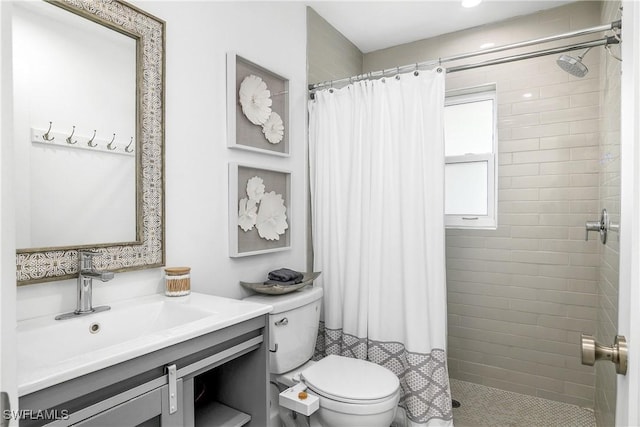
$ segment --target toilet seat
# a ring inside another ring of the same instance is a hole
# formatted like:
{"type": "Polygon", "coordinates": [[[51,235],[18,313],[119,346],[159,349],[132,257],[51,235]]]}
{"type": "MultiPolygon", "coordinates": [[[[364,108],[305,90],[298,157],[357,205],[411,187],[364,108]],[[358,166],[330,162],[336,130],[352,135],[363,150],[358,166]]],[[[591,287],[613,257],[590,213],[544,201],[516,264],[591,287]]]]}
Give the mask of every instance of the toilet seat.
{"type": "Polygon", "coordinates": [[[367,361],[335,355],[331,355],[322,359],[310,367],[301,372],[301,376],[310,390],[322,397],[338,402],[350,404],[373,405],[385,403],[390,400],[395,400],[400,386],[398,378],[389,370],[383,367],[367,361]]]}

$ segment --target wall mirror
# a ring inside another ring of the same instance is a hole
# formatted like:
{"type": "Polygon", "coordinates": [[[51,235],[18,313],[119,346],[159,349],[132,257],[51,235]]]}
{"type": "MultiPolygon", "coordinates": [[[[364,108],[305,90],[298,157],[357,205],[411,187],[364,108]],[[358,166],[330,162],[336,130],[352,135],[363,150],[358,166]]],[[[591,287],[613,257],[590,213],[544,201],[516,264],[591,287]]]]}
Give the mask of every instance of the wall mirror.
{"type": "Polygon", "coordinates": [[[77,249],[91,249],[103,254],[96,259],[98,268],[118,271],[164,266],[164,22],[124,2],[100,0],[47,0],[40,2],[16,2],[13,13],[14,129],[17,265],[17,285],[70,278],[77,274],[77,249]]]}

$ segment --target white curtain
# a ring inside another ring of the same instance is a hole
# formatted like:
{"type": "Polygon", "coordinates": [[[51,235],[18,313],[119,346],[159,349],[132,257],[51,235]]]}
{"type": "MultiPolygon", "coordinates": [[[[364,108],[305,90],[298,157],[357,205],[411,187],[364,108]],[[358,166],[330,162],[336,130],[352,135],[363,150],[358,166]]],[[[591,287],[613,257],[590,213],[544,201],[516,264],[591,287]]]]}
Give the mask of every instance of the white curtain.
{"type": "Polygon", "coordinates": [[[320,353],[345,355],[369,360],[387,367],[399,376],[402,389],[400,405],[413,425],[452,425],[451,399],[446,362],[446,298],[444,226],[444,154],[443,139],[444,71],[440,69],[400,75],[383,80],[361,81],[341,89],[319,91],[309,105],[310,174],[311,180],[314,269],[324,272],[315,283],[325,288],[324,310],[318,345],[320,353]]]}

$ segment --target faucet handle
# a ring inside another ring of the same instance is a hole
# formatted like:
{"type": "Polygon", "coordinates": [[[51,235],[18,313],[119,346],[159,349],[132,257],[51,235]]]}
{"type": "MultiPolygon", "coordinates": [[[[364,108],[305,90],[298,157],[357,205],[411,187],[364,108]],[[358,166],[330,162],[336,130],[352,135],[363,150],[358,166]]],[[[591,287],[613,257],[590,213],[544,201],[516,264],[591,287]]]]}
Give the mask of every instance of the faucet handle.
{"type": "Polygon", "coordinates": [[[89,270],[93,268],[93,260],[94,256],[98,256],[101,254],[97,251],[85,250],[78,250],[78,260],[79,270],[83,270],[85,269],[89,270]]]}
{"type": "Polygon", "coordinates": [[[84,256],[89,256],[100,255],[100,252],[91,250],[86,250],[82,249],[77,251],[79,256],[81,255],[84,256]]]}

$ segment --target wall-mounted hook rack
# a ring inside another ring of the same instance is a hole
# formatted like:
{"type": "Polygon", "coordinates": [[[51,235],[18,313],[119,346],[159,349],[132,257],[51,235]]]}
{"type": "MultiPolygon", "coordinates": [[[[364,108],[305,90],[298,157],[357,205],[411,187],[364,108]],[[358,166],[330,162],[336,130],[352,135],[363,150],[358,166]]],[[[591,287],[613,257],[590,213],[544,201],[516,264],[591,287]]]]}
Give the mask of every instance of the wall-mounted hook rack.
{"type": "MultiPolygon", "coordinates": [[[[71,135],[51,130],[51,122],[48,130],[34,127],[31,128],[31,142],[34,143],[46,145],[50,147],[63,147],[69,149],[76,149],[89,150],[95,152],[102,152],[134,157],[133,150],[129,151],[124,147],[120,148],[115,144],[115,132],[111,139],[100,139],[97,135],[96,129],[91,137],[75,133],[76,126],[74,126],[71,135]]],[[[128,146],[129,148],[133,143],[133,137],[128,146]]]]}

